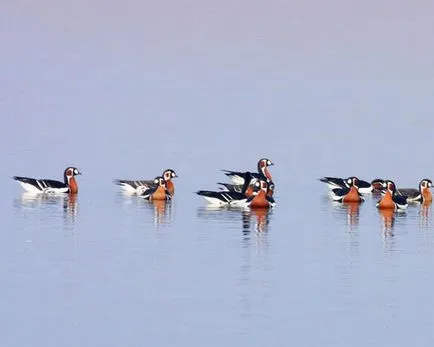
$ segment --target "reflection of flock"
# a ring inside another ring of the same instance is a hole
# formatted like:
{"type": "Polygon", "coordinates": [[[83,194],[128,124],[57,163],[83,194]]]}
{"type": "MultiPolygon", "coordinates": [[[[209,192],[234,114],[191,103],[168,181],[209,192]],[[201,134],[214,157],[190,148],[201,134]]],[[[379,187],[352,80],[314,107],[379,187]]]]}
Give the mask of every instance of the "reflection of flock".
{"type": "Polygon", "coordinates": [[[49,194],[35,194],[26,192],[26,193],[21,194],[20,198],[15,201],[20,204],[16,205],[24,210],[28,209],[43,208],[46,210],[53,207],[57,210],[61,207],[63,208],[63,217],[65,225],[73,225],[75,221],[77,214],[77,194],[65,194],[61,195],[49,194]]]}
{"type": "Polygon", "coordinates": [[[197,217],[204,219],[208,219],[213,222],[217,221],[220,222],[224,221],[227,222],[229,221],[238,223],[241,219],[241,229],[245,234],[253,231],[260,233],[267,232],[270,221],[271,214],[272,212],[266,209],[232,208],[227,208],[223,209],[220,207],[209,205],[198,208],[197,217]]]}

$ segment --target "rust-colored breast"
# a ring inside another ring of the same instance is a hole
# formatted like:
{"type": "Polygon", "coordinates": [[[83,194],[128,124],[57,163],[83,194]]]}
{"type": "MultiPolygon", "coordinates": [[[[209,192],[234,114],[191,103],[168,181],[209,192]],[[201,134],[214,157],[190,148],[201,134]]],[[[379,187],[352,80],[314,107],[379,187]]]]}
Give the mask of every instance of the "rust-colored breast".
{"type": "Polygon", "coordinates": [[[250,207],[255,208],[268,208],[269,206],[268,200],[266,199],[266,195],[264,191],[261,190],[253,199],[250,204],[250,207]]]}
{"type": "Polygon", "coordinates": [[[77,194],[78,192],[78,187],[77,182],[74,177],[71,177],[69,180],[68,184],[69,186],[69,193],[72,194],[77,194]]]}
{"type": "Polygon", "coordinates": [[[347,195],[343,198],[343,202],[353,203],[362,201],[359,195],[358,191],[356,187],[351,187],[350,190],[347,195]]]}
{"type": "Polygon", "coordinates": [[[391,194],[389,191],[386,191],[385,195],[383,196],[378,205],[378,208],[381,209],[395,209],[396,207],[391,194]]]}
{"type": "Polygon", "coordinates": [[[430,188],[424,188],[422,192],[423,202],[430,203],[431,203],[433,199],[432,198],[432,194],[430,190],[430,188]]]}
{"type": "Polygon", "coordinates": [[[152,193],[151,200],[166,200],[166,191],[164,187],[160,186],[159,186],[153,194],[152,193]]]}
{"type": "Polygon", "coordinates": [[[171,196],[173,196],[175,191],[175,186],[173,182],[171,181],[173,180],[168,180],[167,179],[166,184],[167,189],[171,196]]]}
{"type": "Polygon", "coordinates": [[[380,211],[379,211],[383,219],[384,223],[384,228],[386,232],[386,230],[390,230],[393,228],[394,220],[394,214],[395,212],[391,209],[380,209],[380,211]]]}

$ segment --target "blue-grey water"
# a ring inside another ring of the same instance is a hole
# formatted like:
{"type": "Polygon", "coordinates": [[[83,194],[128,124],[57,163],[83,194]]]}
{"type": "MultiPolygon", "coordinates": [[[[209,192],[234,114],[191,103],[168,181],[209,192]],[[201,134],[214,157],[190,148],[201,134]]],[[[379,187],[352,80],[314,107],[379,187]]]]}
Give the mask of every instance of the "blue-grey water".
{"type": "Polygon", "coordinates": [[[393,178],[398,187],[416,187],[421,177],[433,178],[432,123],[433,63],[431,4],[393,4],[386,1],[350,3],[333,0],[326,6],[311,0],[299,5],[275,1],[227,3],[180,2],[92,2],[54,3],[45,0],[37,4],[25,1],[5,1],[0,10],[0,212],[0,346],[287,346],[433,346],[434,340],[433,288],[434,230],[431,207],[410,206],[405,213],[393,215],[378,213],[372,195],[360,206],[334,205],[327,195],[327,187],[316,179],[325,175],[393,178]],[[276,185],[276,208],[269,213],[209,209],[194,192],[199,189],[214,189],[216,182],[226,180],[220,169],[255,170],[257,159],[266,156],[276,163],[271,169],[276,185]],[[171,167],[178,173],[175,198],[171,204],[150,204],[138,197],[124,196],[111,181],[116,178],[150,179],[171,167]],[[61,179],[64,168],[72,164],[80,169],[78,197],[33,197],[24,194],[12,175],[61,179]]]}

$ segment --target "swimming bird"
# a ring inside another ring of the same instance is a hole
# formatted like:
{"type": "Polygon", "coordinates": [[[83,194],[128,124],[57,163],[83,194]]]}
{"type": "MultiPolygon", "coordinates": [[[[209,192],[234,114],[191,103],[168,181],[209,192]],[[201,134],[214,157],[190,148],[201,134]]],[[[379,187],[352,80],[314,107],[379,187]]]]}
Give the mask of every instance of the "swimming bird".
{"type": "MultiPolygon", "coordinates": [[[[267,208],[274,207],[275,201],[273,197],[268,195],[269,183],[264,179],[258,179],[253,185],[253,193],[248,197],[243,193],[232,191],[198,191],[197,194],[203,196],[211,205],[240,207],[263,208],[267,208]]],[[[243,190],[247,190],[248,182],[246,178],[243,190]]]]}
{"type": "Polygon", "coordinates": [[[25,177],[18,176],[14,176],[13,179],[19,182],[20,185],[28,192],[39,194],[39,193],[54,194],[66,193],[73,194],[78,194],[78,186],[75,177],[76,176],[81,174],[77,168],[73,167],[67,167],[64,171],[64,182],[59,181],[50,179],[40,179],[25,177]]]}
{"type": "Polygon", "coordinates": [[[275,206],[275,201],[273,197],[268,195],[269,184],[265,179],[260,179],[254,183],[255,187],[253,195],[248,198],[246,203],[248,207],[253,208],[271,208],[275,206]]]}
{"type": "Polygon", "coordinates": [[[398,192],[401,195],[407,196],[407,202],[411,203],[415,202],[424,203],[431,203],[433,199],[432,194],[430,189],[433,185],[431,180],[425,178],[420,181],[418,189],[411,188],[407,188],[399,189],[398,192]]]}
{"type": "MultiPolygon", "coordinates": [[[[238,206],[245,205],[248,197],[247,194],[247,190],[250,189],[251,176],[251,172],[246,172],[242,173],[239,173],[243,176],[240,176],[244,183],[241,187],[239,191],[234,190],[220,191],[200,190],[195,193],[204,198],[210,205],[221,206],[229,205],[238,206]]],[[[252,189],[252,195],[253,193],[253,187],[252,189]]]]}
{"type": "MultiPolygon", "coordinates": [[[[351,181],[352,177],[349,177],[345,179],[343,178],[331,177],[327,176],[319,179],[320,181],[325,183],[328,185],[329,189],[344,188],[350,188],[351,184],[351,181]]],[[[372,183],[366,182],[368,181],[361,180],[357,178],[358,182],[358,188],[359,192],[363,194],[367,194],[372,192],[374,188],[373,189],[372,183]]]]}
{"type": "MultiPolygon", "coordinates": [[[[154,180],[123,180],[117,179],[113,181],[115,184],[120,185],[125,193],[141,195],[148,189],[156,185],[154,180]]],[[[166,183],[166,187],[172,197],[175,191],[175,187],[172,179],[178,176],[173,169],[165,169],[162,175],[166,183]]]]}
{"type": "Polygon", "coordinates": [[[386,180],[385,183],[386,187],[385,192],[381,199],[376,204],[377,208],[382,209],[390,209],[395,211],[402,210],[406,209],[408,205],[407,198],[406,196],[398,194],[397,191],[396,186],[394,182],[390,180],[386,180]]]}
{"type": "Polygon", "coordinates": [[[142,195],[144,199],[151,201],[154,201],[171,200],[172,195],[170,193],[167,189],[166,183],[165,179],[161,176],[157,176],[153,181],[153,185],[147,189],[143,191],[142,195]]]}
{"type": "MultiPolygon", "coordinates": [[[[227,183],[222,183],[220,182],[216,184],[223,186],[226,191],[238,192],[242,192],[243,188],[243,186],[242,185],[238,185],[227,183]]],[[[274,183],[270,182],[268,187],[267,196],[271,196],[272,197],[274,193],[274,183]]],[[[248,197],[252,195],[253,193],[253,188],[254,184],[249,184],[249,186],[245,192],[245,195],[248,197]]]]}
{"type": "MultiPolygon", "coordinates": [[[[258,161],[257,167],[258,171],[257,173],[252,173],[252,179],[258,179],[263,178],[269,181],[270,182],[272,181],[272,177],[270,171],[269,173],[268,167],[274,165],[271,161],[271,160],[264,158],[263,158],[258,161]]],[[[243,174],[245,173],[241,172],[228,170],[223,170],[226,176],[227,176],[233,181],[235,185],[243,185],[244,183],[243,174]]]]}
{"type": "Polygon", "coordinates": [[[359,180],[355,177],[349,177],[346,181],[349,187],[335,188],[331,190],[332,197],[334,201],[349,203],[358,203],[363,201],[363,198],[359,191],[359,186],[358,188],[359,180]]]}

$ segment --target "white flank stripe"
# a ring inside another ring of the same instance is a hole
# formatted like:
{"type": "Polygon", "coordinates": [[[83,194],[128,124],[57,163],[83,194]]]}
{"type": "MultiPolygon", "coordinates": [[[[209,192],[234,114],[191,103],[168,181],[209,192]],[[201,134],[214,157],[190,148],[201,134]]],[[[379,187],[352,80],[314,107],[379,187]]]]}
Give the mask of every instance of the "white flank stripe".
{"type": "Polygon", "coordinates": [[[227,205],[227,203],[222,201],[219,199],[211,197],[203,196],[203,197],[207,202],[209,204],[215,206],[223,206],[227,205]]]}

